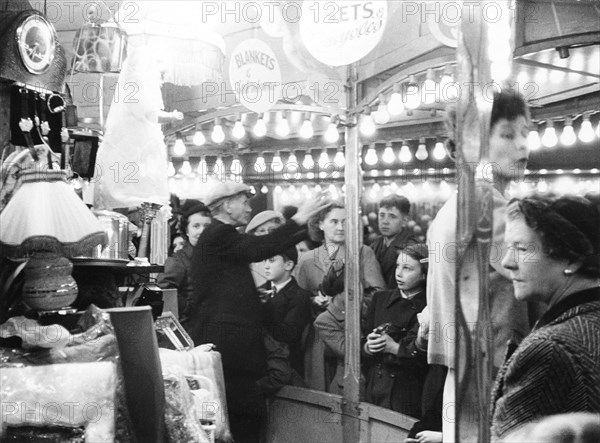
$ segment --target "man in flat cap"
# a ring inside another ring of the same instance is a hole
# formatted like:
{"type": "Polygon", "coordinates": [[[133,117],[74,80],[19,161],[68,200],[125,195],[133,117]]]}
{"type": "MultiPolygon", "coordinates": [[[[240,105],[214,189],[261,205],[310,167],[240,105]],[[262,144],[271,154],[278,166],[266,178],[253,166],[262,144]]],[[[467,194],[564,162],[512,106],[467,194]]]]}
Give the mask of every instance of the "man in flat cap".
{"type": "Polygon", "coordinates": [[[264,350],[262,330],[263,324],[261,304],[250,270],[250,263],[261,261],[281,253],[307,237],[306,222],[327,205],[322,199],[312,199],[300,207],[296,215],[269,235],[259,236],[240,233],[234,228],[247,225],[251,212],[249,201],[251,194],[248,185],[235,182],[224,182],[217,185],[206,200],[213,216],[213,222],[201,235],[192,255],[193,292],[192,299],[188,301],[190,318],[187,329],[195,344],[213,343],[222,356],[229,416],[232,433],[236,442],[258,441],[261,422],[265,415],[263,399],[256,381],[266,373],[266,358],[264,350]]]}

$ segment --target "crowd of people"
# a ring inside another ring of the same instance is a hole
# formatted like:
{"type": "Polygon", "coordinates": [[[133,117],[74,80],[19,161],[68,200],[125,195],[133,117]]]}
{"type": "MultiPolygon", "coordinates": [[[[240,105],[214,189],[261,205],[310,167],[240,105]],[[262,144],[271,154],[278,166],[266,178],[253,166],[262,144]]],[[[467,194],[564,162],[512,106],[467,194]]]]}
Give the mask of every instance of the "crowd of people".
{"type": "MultiPolygon", "coordinates": [[[[242,183],[227,182],[217,185],[205,202],[187,202],[182,208],[183,246],[169,257],[158,284],[178,290],[181,321],[196,344],[213,343],[222,355],[231,428],[236,441],[258,441],[266,412],[265,398],[287,384],[341,394],[344,388],[345,320],[344,274],[346,209],[342,203],[319,196],[290,211],[263,211],[250,220],[250,188],[242,183]]],[[[491,261],[489,290],[495,383],[492,396],[490,429],[494,439],[507,441],[544,417],[571,412],[600,413],[600,217],[597,205],[582,197],[538,195],[508,202],[503,195],[509,181],[521,179],[528,157],[527,139],[530,116],[524,98],[510,90],[495,94],[489,135],[490,161],[495,163],[493,182],[493,244],[503,258],[491,261]]],[[[454,441],[454,420],[442,413],[454,401],[456,368],[454,342],[441,338],[433,329],[455,324],[456,257],[431,255],[437,246],[455,242],[457,203],[456,194],[443,206],[431,224],[425,245],[407,229],[411,204],[404,196],[392,195],[379,201],[378,222],[380,237],[360,249],[362,374],[360,382],[361,400],[417,418],[406,442],[454,441]]],[[[467,319],[477,319],[477,294],[460,293],[461,304],[467,319]]],[[[449,151],[454,152],[455,112],[448,111],[449,151]]],[[[465,263],[462,276],[475,276],[478,270],[474,263],[465,263]]]]}

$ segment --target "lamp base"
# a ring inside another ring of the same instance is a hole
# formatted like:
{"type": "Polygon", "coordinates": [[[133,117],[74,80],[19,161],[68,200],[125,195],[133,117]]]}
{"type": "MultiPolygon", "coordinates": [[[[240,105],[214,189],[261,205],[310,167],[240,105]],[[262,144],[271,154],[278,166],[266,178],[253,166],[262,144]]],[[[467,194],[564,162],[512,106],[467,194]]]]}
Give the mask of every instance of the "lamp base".
{"type": "Polygon", "coordinates": [[[76,283],[71,274],[73,267],[72,263],[66,258],[58,255],[52,252],[36,252],[29,260],[24,269],[24,281],[22,295],[24,303],[32,309],[38,311],[47,311],[56,310],[68,306],[76,300],[78,293],[78,288],[76,283]]]}

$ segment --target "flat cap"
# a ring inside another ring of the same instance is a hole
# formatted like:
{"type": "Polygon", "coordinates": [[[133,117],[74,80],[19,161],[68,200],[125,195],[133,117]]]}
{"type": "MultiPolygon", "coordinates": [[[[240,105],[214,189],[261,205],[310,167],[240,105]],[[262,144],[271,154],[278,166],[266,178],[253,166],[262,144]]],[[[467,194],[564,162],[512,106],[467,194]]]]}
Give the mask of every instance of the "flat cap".
{"type": "Polygon", "coordinates": [[[251,188],[244,183],[231,181],[217,183],[206,198],[206,203],[209,208],[214,209],[215,205],[225,199],[241,194],[245,194],[250,198],[252,195],[251,188]]]}

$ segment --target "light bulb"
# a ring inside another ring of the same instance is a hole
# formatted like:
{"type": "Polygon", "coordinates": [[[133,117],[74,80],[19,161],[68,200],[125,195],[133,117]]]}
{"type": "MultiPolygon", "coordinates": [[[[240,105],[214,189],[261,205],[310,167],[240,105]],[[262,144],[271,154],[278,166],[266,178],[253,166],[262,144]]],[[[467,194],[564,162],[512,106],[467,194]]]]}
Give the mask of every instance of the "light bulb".
{"type": "Polygon", "coordinates": [[[254,168],[257,173],[260,173],[265,172],[266,168],[266,166],[264,158],[262,155],[259,155],[255,163],[254,168]]]}
{"type": "Polygon", "coordinates": [[[555,146],[558,142],[558,140],[554,126],[554,124],[552,121],[548,121],[547,126],[541,139],[542,143],[545,147],[551,148],[555,146]]]}
{"type": "Polygon", "coordinates": [[[290,133],[290,128],[289,123],[286,117],[282,115],[282,117],[277,124],[276,129],[276,134],[281,137],[287,137],[290,133]]]}
{"type": "Polygon", "coordinates": [[[359,129],[362,135],[366,136],[367,137],[371,136],[376,132],[376,128],[375,124],[371,115],[366,114],[362,116],[362,117],[359,129]]]}
{"type": "Polygon", "coordinates": [[[582,142],[586,143],[590,143],[594,138],[594,131],[592,125],[590,121],[589,116],[584,116],[579,133],[579,138],[582,142]]]}
{"type": "Polygon", "coordinates": [[[231,174],[232,173],[238,175],[242,173],[242,168],[240,160],[238,158],[234,158],[230,167],[231,174]]]}
{"type": "Polygon", "coordinates": [[[288,159],[287,163],[290,165],[297,165],[298,163],[297,159],[293,151],[292,151],[288,159]]]}
{"type": "Polygon", "coordinates": [[[233,129],[232,130],[232,135],[235,139],[239,140],[243,138],[245,135],[245,129],[241,121],[239,119],[234,125],[233,129]]]}
{"type": "Polygon", "coordinates": [[[314,130],[310,118],[307,118],[303,123],[299,132],[300,137],[304,139],[308,139],[313,137],[314,133],[314,130]]]}
{"type": "Polygon", "coordinates": [[[429,155],[427,150],[426,143],[424,138],[421,138],[419,142],[418,148],[415,154],[415,156],[418,160],[423,161],[427,159],[429,155]]]}
{"type": "Polygon", "coordinates": [[[330,143],[334,143],[338,141],[339,139],[339,133],[337,129],[337,127],[334,123],[330,123],[324,135],[324,138],[326,142],[330,143]]]}
{"type": "Polygon", "coordinates": [[[253,132],[255,136],[260,138],[265,136],[267,132],[266,124],[262,116],[257,120],[257,121],[254,127],[253,132]]]}
{"type": "Polygon", "coordinates": [[[564,146],[571,146],[575,143],[577,138],[572,125],[572,118],[567,118],[562,132],[560,138],[560,143],[564,146]]]}
{"type": "Polygon", "coordinates": [[[212,141],[217,144],[222,143],[225,139],[225,135],[222,126],[219,124],[215,124],[211,136],[212,141]]]}
{"type": "Polygon", "coordinates": [[[191,174],[192,170],[192,168],[190,162],[187,160],[186,159],[183,163],[181,168],[180,171],[183,175],[187,175],[191,174]]]}
{"type": "Polygon", "coordinates": [[[172,162],[169,162],[167,172],[168,177],[172,177],[174,176],[176,172],[174,166],[172,162]]]}
{"type": "Polygon", "coordinates": [[[345,157],[343,151],[339,150],[338,150],[334,158],[334,162],[338,167],[343,168],[345,165],[345,157]]]}
{"type": "Polygon", "coordinates": [[[202,131],[198,130],[197,130],[194,135],[193,140],[193,144],[197,146],[202,146],[206,141],[206,139],[202,131]]]}
{"type": "Polygon", "coordinates": [[[387,145],[385,149],[383,154],[382,159],[386,164],[390,164],[394,162],[395,158],[395,156],[391,145],[387,145]]]}
{"type": "Polygon", "coordinates": [[[268,187],[265,185],[263,185],[260,190],[262,194],[267,194],[268,192],[268,187]]]}
{"type": "Polygon", "coordinates": [[[438,160],[442,160],[444,159],[446,155],[446,151],[442,142],[437,142],[434,147],[433,154],[434,159],[438,160]]]}
{"type": "Polygon", "coordinates": [[[400,92],[396,90],[398,85],[394,85],[394,91],[390,97],[387,105],[387,109],[390,114],[394,116],[400,115],[404,110],[404,104],[402,100],[402,96],[400,92]]]}
{"type": "Polygon", "coordinates": [[[390,120],[390,114],[387,109],[387,106],[385,102],[385,97],[380,93],[379,100],[379,105],[377,109],[373,116],[374,121],[378,124],[387,124],[390,120]]]}
{"type": "Polygon", "coordinates": [[[174,146],[173,151],[174,155],[179,156],[183,156],[186,152],[186,147],[184,142],[182,138],[178,137],[177,136],[174,146]]]}
{"type": "Polygon", "coordinates": [[[325,169],[330,162],[329,157],[326,150],[323,150],[320,155],[318,160],[318,164],[321,169],[325,169]]]}
{"type": "Polygon", "coordinates": [[[540,138],[539,133],[535,128],[534,130],[530,131],[528,137],[528,146],[531,151],[535,151],[540,149],[541,145],[541,141],[540,138]]]}
{"type": "Polygon", "coordinates": [[[311,151],[307,151],[304,158],[302,165],[304,169],[308,170],[312,170],[314,167],[314,161],[310,152],[311,151]]]}
{"type": "Polygon", "coordinates": [[[280,185],[276,185],[274,189],[274,193],[279,194],[281,194],[283,190],[281,186],[280,185]]]}
{"type": "Polygon", "coordinates": [[[283,163],[281,158],[279,152],[277,152],[272,159],[271,168],[274,172],[281,172],[283,169],[283,163]]]}
{"type": "Polygon", "coordinates": [[[409,147],[405,144],[403,144],[400,151],[399,156],[400,161],[404,163],[409,163],[412,159],[412,155],[409,147]]]}
{"type": "Polygon", "coordinates": [[[405,106],[407,109],[414,110],[418,108],[421,104],[420,91],[418,85],[414,84],[409,84],[406,89],[406,99],[405,106]]]}
{"type": "Polygon", "coordinates": [[[427,73],[427,77],[422,86],[421,92],[423,96],[422,98],[424,104],[429,105],[433,104],[436,100],[437,85],[434,79],[434,74],[432,69],[428,69],[427,73]]]}
{"type": "Polygon", "coordinates": [[[375,150],[373,146],[371,146],[367,151],[364,160],[367,165],[372,166],[376,165],[378,161],[378,158],[375,150]]]}

